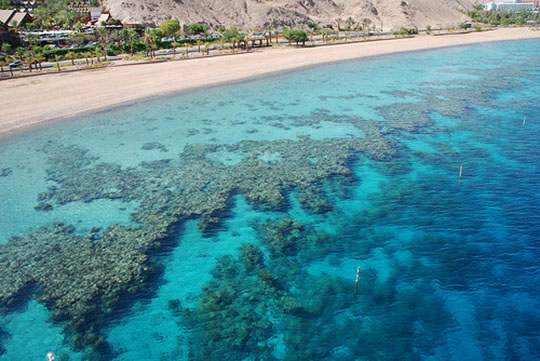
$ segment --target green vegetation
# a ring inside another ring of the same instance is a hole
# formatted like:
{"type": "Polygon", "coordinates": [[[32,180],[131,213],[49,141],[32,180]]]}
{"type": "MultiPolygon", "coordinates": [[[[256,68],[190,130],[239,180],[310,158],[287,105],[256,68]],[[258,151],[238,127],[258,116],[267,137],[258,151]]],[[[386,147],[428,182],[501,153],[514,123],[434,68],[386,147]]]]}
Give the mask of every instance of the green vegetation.
{"type": "Polygon", "coordinates": [[[336,19],[335,20],[335,21],[337,25],[338,31],[341,31],[342,30],[341,25],[343,23],[343,19],[339,18],[338,18],[336,19]]]}
{"type": "MultiPolygon", "coordinates": [[[[223,35],[218,38],[210,37],[210,25],[202,23],[191,23],[186,32],[189,37],[185,37],[181,24],[177,19],[168,19],[162,22],[158,28],[146,28],[141,31],[134,28],[127,28],[120,30],[112,30],[103,22],[91,32],[85,32],[86,17],[70,10],[68,0],[43,0],[32,14],[34,21],[28,25],[28,29],[39,29],[52,30],[68,29],[76,31],[67,39],[55,44],[47,44],[58,40],[44,41],[32,32],[19,37],[25,40],[22,45],[3,43],[0,55],[0,63],[7,64],[19,59],[25,64],[24,68],[29,70],[41,68],[41,62],[57,62],[71,60],[71,66],[82,65],[80,60],[77,65],[76,59],[85,59],[88,66],[94,63],[94,59],[107,61],[108,56],[130,54],[131,59],[144,57],[154,59],[158,49],[174,49],[170,52],[175,59],[178,47],[185,47],[181,52],[183,58],[187,58],[193,46],[197,46],[199,53],[209,54],[211,49],[219,48],[224,49],[230,47],[234,51],[239,48],[248,48],[249,35],[236,27],[217,29],[223,35]]],[[[284,28],[281,32],[271,26],[265,27],[267,42],[272,42],[274,36],[277,44],[281,34],[290,44],[303,45],[310,39],[314,42],[314,35],[320,35],[324,43],[340,40],[340,31],[347,32],[347,37],[341,40],[346,42],[352,31],[361,31],[364,39],[369,39],[372,20],[368,18],[357,20],[349,16],[346,20],[339,18],[335,19],[339,30],[334,30],[330,27],[322,28],[319,24],[311,22],[301,29],[284,28]]],[[[476,9],[468,13],[473,19],[494,24],[523,24],[528,20],[539,16],[528,12],[487,12],[476,9]]],[[[402,28],[393,34],[399,36],[417,34],[417,28],[402,28]]],[[[6,0],[0,0],[0,7],[7,5],[6,0]]],[[[460,27],[471,27],[470,24],[461,24],[460,27]]],[[[475,24],[475,31],[483,28],[475,24]]],[[[431,33],[431,26],[427,26],[427,32],[431,33]]]]}
{"type": "Polygon", "coordinates": [[[506,26],[511,25],[521,25],[525,24],[528,20],[538,20],[540,15],[531,11],[491,11],[475,10],[464,13],[474,20],[481,23],[492,25],[502,25],[506,26]]]}
{"type": "Polygon", "coordinates": [[[224,42],[228,42],[232,44],[233,52],[236,47],[240,46],[241,43],[246,41],[246,37],[244,33],[243,35],[238,28],[234,27],[225,31],[223,34],[222,41],[224,42]]]}
{"type": "Polygon", "coordinates": [[[320,28],[316,23],[310,22],[308,24],[308,28],[312,30],[313,31],[319,31],[320,29],[320,28]]]}
{"type": "Polygon", "coordinates": [[[107,59],[107,55],[106,46],[109,36],[107,29],[104,27],[98,27],[96,29],[103,51],[105,59],[106,61],[107,59]]]}
{"type": "Polygon", "coordinates": [[[283,37],[289,41],[289,43],[294,42],[295,42],[298,46],[301,42],[303,46],[305,43],[308,39],[307,33],[305,31],[297,29],[292,29],[284,28],[283,33],[283,37]]]}
{"type": "Polygon", "coordinates": [[[369,36],[369,27],[372,21],[368,18],[364,18],[362,21],[362,26],[363,36],[366,40],[369,36]]]}
{"type": "Polygon", "coordinates": [[[67,29],[73,27],[78,21],[82,20],[80,15],[70,10],[67,5],[67,1],[55,0],[45,0],[31,13],[34,20],[32,24],[32,28],[53,29],[67,29]]]}
{"type": "Polygon", "coordinates": [[[138,39],[138,35],[135,29],[131,28],[127,28],[122,30],[124,38],[125,39],[129,42],[130,49],[130,53],[133,57],[134,51],[134,42],[138,39]]]}
{"type": "Polygon", "coordinates": [[[146,28],[145,31],[143,38],[143,42],[145,46],[146,52],[146,57],[150,56],[152,58],[156,57],[155,56],[155,51],[157,47],[157,34],[155,30],[150,28],[146,28]]]}
{"type": "Polygon", "coordinates": [[[354,30],[354,26],[356,22],[355,21],[352,17],[350,17],[345,20],[345,21],[347,25],[347,31],[349,31],[354,30]]]}
{"type": "Polygon", "coordinates": [[[199,35],[204,34],[209,30],[209,26],[206,24],[198,23],[194,23],[189,26],[189,33],[193,35],[199,35]]]}
{"type": "Polygon", "coordinates": [[[0,3],[0,9],[9,9],[11,8],[10,3],[10,1],[8,0],[1,0],[0,3]]]}
{"type": "Polygon", "coordinates": [[[322,29],[321,33],[323,41],[324,42],[326,43],[330,41],[330,38],[333,34],[334,36],[334,31],[330,29],[326,28],[325,28],[323,29],[322,29]]]}
{"type": "Polygon", "coordinates": [[[173,37],[177,36],[181,34],[181,27],[179,21],[176,19],[167,19],[159,25],[159,28],[166,37],[173,37]]]}
{"type": "MultiPolygon", "coordinates": [[[[398,31],[394,31],[393,34],[395,36],[402,36],[413,35],[418,34],[418,30],[417,28],[413,28],[401,27],[398,31]]],[[[431,26],[430,29],[431,31],[431,26]]]]}

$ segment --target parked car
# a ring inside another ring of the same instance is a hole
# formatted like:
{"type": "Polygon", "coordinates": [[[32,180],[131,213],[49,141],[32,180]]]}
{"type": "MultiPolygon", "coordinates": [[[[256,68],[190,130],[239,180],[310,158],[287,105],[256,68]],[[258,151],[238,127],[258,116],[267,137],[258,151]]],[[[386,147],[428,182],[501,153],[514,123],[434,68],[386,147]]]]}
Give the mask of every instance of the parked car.
{"type": "Polygon", "coordinates": [[[21,60],[17,60],[9,64],[10,69],[11,68],[14,68],[22,66],[23,64],[21,60]]]}

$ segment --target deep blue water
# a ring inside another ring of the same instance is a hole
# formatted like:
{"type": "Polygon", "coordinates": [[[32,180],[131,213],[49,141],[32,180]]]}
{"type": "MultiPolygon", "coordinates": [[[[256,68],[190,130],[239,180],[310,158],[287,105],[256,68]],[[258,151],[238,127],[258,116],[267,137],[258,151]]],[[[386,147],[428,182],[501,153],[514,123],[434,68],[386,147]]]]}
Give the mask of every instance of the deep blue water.
{"type": "Polygon", "coordinates": [[[0,360],[41,360],[52,350],[60,360],[532,360],[540,359],[540,117],[540,39],[475,45],[370,58],[297,71],[247,82],[145,101],[73,119],[0,140],[0,280],[0,360]],[[360,270],[356,296],[354,292],[357,266],[360,270]]]}

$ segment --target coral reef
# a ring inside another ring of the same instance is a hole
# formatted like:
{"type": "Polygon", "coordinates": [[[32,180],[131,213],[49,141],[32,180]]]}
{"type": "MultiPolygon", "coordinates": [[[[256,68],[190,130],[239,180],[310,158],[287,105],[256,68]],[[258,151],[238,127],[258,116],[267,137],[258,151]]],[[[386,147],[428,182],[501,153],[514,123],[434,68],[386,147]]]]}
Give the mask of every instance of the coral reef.
{"type": "Polygon", "coordinates": [[[12,172],[12,169],[10,168],[4,168],[0,169],[0,177],[5,177],[9,176],[12,172]]]}
{"type": "MultiPolygon", "coordinates": [[[[37,196],[36,211],[48,211],[74,201],[90,202],[100,199],[116,199],[136,202],[138,207],[132,215],[134,227],[111,225],[104,230],[94,229],[87,235],[76,235],[73,226],[56,223],[38,229],[0,245],[0,306],[10,306],[27,296],[29,287],[52,312],[54,320],[63,321],[73,346],[104,358],[110,350],[100,331],[125,295],[139,292],[155,269],[149,257],[184,219],[197,218],[205,235],[219,228],[227,214],[232,196],[241,192],[253,207],[265,210],[285,210],[289,191],[295,193],[301,207],[310,213],[323,214],[333,210],[328,191],[345,196],[356,180],[350,166],[356,160],[369,160],[381,174],[400,175],[410,172],[405,162],[393,162],[398,155],[420,159],[427,165],[436,164],[442,169],[454,167],[460,153],[439,142],[431,144],[438,152],[432,153],[417,151],[409,155],[398,139],[412,137],[416,132],[447,131],[434,125],[433,113],[451,118],[473,113],[471,105],[486,106],[493,91],[519,84],[518,73],[510,71],[503,81],[482,69],[483,84],[479,87],[476,80],[454,80],[452,88],[438,87],[438,83],[424,83],[412,102],[402,102],[375,109],[383,121],[333,114],[321,108],[306,116],[260,116],[258,122],[284,129],[295,127],[320,127],[328,123],[350,124],[359,131],[340,138],[313,139],[307,136],[269,141],[244,141],[234,144],[191,144],[185,147],[179,158],[144,162],[129,168],[103,161],[80,147],[50,141],[40,149],[48,156],[47,180],[50,186],[37,196]]],[[[370,227],[397,225],[413,212],[418,223],[431,230],[435,224],[445,229],[450,219],[432,217],[431,210],[445,203],[455,191],[433,181],[428,173],[423,184],[406,182],[400,187],[382,184],[381,194],[366,197],[371,207],[351,221],[358,228],[361,239],[341,239],[289,218],[261,222],[255,226],[262,244],[259,248],[249,243],[242,247],[239,256],[221,258],[214,272],[214,280],[205,286],[197,309],[183,309],[180,300],[170,300],[169,309],[194,327],[193,359],[221,359],[230,352],[230,359],[244,359],[254,355],[264,359],[416,359],[411,350],[430,350],[430,344],[416,345],[414,339],[432,340],[443,325],[451,323],[434,286],[427,282],[412,282],[413,274],[408,267],[395,266],[400,271],[381,282],[373,268],[362,269],[358,298],[351,297],[350,282],[334,274],[313,275],[306,268],[306,264],[329,262],[332,266],[339,265],[344,255],[361,258],[394,234],[371,234],[370,227]],[[421,198],[427,189],[439,196],[432,199],[421,198]],[[287,351],[280,355],[278,343],[287,351]]],[[[457,254],[447,258],[439,257],[438,262],[425,272],[457,288],[467,283],[462,270],[470,267],[482,269],[481,263],[469,262],[481,251],[460,243],[454,238],[429,234],[410,249],[422,255],[438,243],[454,246],[457,254]]],[[[162,143],[153,142],[142,145],[143,150],[169,151],[162,143]]],[[[187,129],[188,136],[211,133],[211,128],[187,129]]],[[[403,99],[413,96],[410,92],[401,90],[394,95],[403,99]]],[[[281,105],[275,102],[260,104],[277,111],[281,105]]],[[[10,176],[11,168],[2,168],[0,177],[10,176]]],[[[463,215],[464,210],[454,209],[452,215],[463,215]]],[[[417,272],[427,266],[416,264],[417,272]]]]}
{"type": "Polygon", "coordinates": [[[141,149],[146,150],[158,150],[162,152],[168,152],[168,150],[166,146],[158,142],[149,142],[142,145],[141,149]]]}
{"type": "Polygon", "coordinates": [[[325,207],[322,193],[315,192],[313,186],[329,176],[351,174],[347,164],[359,151],[374,159],[386,160],[395,156],[394,141],[382,137],[370,139],[328,139],[320,141],[305,137],[298,140],[281,140],[269,142],[255,142],[247,141],[231,145],[191,145],[186,147],[179,160],[164,160],[142,163],[137,168],[123,168],[115,164],[103,163],[82,148],[49,142],[41,149],[49,156],[50,164],[47,174],[51,186],[38,196],[37,210],[51,210],[53,202],[60,205],[75,201],[89,202],[99,199],[116,199],[140,202],[140,206],[132,215],[138,225],[133,227],[109,226],[101,237],[96,231],[85,236],[74,234],[72,225],[54,224],[44,227],[21,237],[14,237],[7,244],[0,246],[0,263],[3,274],[0,283],[0,304],[8,305],[16,301],[22,290],[29,285],[35,285],[40,298],[54,313],[54,320],[65,320],[66,331],[76,348],[89,347],[100,354],[107,354],[108,347],[99,331],[107,313],[112,312],[123,294],[137,292],[152,266],[148,261],[148,253],[160,245],[160,241],[168,236],[170,227],[189,217],[199,217],[201,230],[206,231],[219,225],[232,195],[240,191],[253,206],[279,210],[285,203],[284,193],[295,188],[304,194],[310,194],[315,200],[301,202],[309,209],[319,212],[325,207]],[[238,163],[227,165],[211,161],[211,154],[224,150],[244,154],[244,158],[238,163]],[[274,155],[271,160],[264,160],[268,154],[274,155]]]}
{"type": "Polygon", "coordinates": [[[102,336],[99,335],[99,327],[105,315],[111,312],[123,293],[135,293],[151,270],[151,266],[147,261],[147,254],[151,248],[159,246],[158,239],[162,239],[167,232],[167,225],[156,219],[153,223],[148,222],[139,228],[132,227],[110,226],[103,233],[103,237],[97,238],[93,233],[86,236],[80,236],[73,233],[73,227],[57,223],[50,226],[41,228],[21,238],[15,237],[0,249],[0,263],[3,273],[0,303],[5,306],[20,301],[18,296],[29,285],[34,285],[43,303],[54,312],[53,320],[66,320],[65,326],[68,334],[72,334],[71,340],[76,348],[81,349],[90,346],[101,353],[106,354],[107,346],[102,336]]]}
{"type": "Polygon", "coordinates": [[[49,211],[53,209],[53,206],[50,204],[45,202],[41,202],[34,206],[35,211],[36,210],[43,211],[49,211]]]}
{"type": "MultiPolygon", "coordinates": [[[[321,262],[329,253],[317,251],[316,240],[332,239],[327,235],[314,234],[312,228],[292,219],[267,220],[256,227],[265,247],[259,248],[249,243],[241,247],[237,257],[227,256],[220,259],[213,272],[214,279],[205,285],[197,306],[193,309],[181,308],[175,301],[173,305],[180,322],[194,330],[190,342],[190,358],[194,360],[211,360],[257,358],[267,360],[291,360],[324,359],[354,360],[361,359],[420,360],[422,352],[428,352],[435,347],[434,341],[453,321],[444,308],[444,302],[429,282],[414,280],[415,272],[426,267],[418,263],[413,267],[397,266],[391,277],[381,280],[373,268],[362,268],[357,296],[353,296],[353,282],[332,274],[313,275],[305,270],[313,262],[321,262]]],[[[349,239],[338,251],[340,255],[353,253],[358,243],[349,239]]],[[[328,242],[328,249],[337,245],[336,238],[328,242]]]]}
{"type": "Polygon", "coordinates": [[[204,287],[196,309],[192,312],[185,314],[191,319],[185,320],[194,326],[193,344],[190,358],[197,360],[243,359],[253,354],[259,355],[264,359],[270,359],[271,345],[270,341],[274,332],[275,322],[273,315],[277,312],[275,300],[280,297],[281,291],[275,286],[273,277],[266,267],[263,254],[259,249],[251,244],[246,244],[240,248],[240,256],[236,259],[230,256],[220,259],[213,274],[215,278],[204,287]]]}

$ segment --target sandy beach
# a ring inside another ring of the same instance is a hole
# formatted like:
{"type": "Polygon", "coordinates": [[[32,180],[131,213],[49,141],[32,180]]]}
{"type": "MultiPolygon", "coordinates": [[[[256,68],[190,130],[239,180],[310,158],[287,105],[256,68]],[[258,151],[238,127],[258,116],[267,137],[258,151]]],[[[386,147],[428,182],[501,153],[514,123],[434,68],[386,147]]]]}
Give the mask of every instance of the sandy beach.
{"type": "Polygon", "coordinates": [[[309,48],[295,48],[283,47],[260,50],[247,54],[138,65],[134,66],[113,67],[69,73],[50,74],[41,76],[6,80],[0,82],[0,99],[2,99],[2,108],[0,116],[0,134],[5,135],[32,125],[117,105],[149,97],[241,80],[314,65],[378,55],[475,43],[532,38],[540,38],[540,31],[534,31],[529,28],[507,28],[491,31],[465,34],[441,36],[431,36],[427,35],[410,38],[347,44],[309,48]]]}

